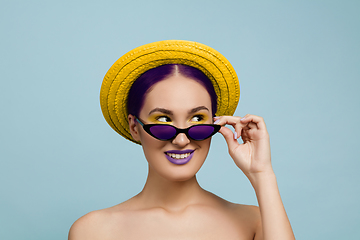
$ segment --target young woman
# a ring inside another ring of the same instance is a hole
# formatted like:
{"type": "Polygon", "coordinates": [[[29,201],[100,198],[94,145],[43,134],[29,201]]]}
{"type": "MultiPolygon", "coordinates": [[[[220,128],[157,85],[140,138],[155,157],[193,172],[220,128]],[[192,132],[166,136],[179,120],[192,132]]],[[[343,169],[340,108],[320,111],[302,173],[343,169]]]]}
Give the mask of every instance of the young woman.
{"type": "Polygon", "coordinates": [[[120,134],[131,141],[141,144],[149,167],[148,176],[145,186],[139,194],[121,204],[105,209],[91,212],[77,220],[70,229],[69,240],[96,239],[204,239],[295,239],[280,197],[275,176],[271,164],[269,136],[263,118],[249,114],[243,117],[230,116],[234,113],[239,97],[239,87],[236,75],[229,62],[220,54],[213,49],[199,43],[171,40],[144,45],[126,54],[115,63],[105,76],[100,95],[102,109],[107,122],[120,134]],[[219,131],[224,137],[228,145],[230,156],[248,178],[255,190],[258,199],[259,207],[231,203],[201,188],[196,180],[196,174],[204,162],[210,148],[211,136],[219,131]],[[230,129],[224,126],[229,125],[234,128],[234,134],[230,129]],[[244,140],[241,144],[236,140],[240,137],[244,140]]]}

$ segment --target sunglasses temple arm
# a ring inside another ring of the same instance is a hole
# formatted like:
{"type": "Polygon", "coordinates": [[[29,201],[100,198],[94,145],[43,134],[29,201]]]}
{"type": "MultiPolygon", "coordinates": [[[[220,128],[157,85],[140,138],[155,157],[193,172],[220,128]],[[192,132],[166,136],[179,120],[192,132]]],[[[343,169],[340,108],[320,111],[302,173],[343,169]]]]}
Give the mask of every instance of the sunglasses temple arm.
{"type": "Polygon", "coordinates": [[[144,126],[144,122],[143,124],[137,117],[135,117],[136,121],[142,126],[144,126]]]}

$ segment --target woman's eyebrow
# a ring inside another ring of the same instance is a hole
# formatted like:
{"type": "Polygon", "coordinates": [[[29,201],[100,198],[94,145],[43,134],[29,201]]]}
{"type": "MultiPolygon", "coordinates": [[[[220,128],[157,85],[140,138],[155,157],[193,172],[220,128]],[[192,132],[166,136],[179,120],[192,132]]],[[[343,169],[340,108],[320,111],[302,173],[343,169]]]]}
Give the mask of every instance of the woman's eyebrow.
{"type": "Polygon", "coordinates": [[[200,106],[195,108],[194,108],[189,111],[189,114],[192,114],[197,112],[201,110],[206,110],[210,112],[208,108],[204,106],[200,106]]]}
{"type": "Polygon", "coordinates": [[[149,112],[149,115],[154,112],[159,112],[170,115],[173,115],[173,112],[169,110],[162,108],[156,108],[152,110],[149,112]]]}

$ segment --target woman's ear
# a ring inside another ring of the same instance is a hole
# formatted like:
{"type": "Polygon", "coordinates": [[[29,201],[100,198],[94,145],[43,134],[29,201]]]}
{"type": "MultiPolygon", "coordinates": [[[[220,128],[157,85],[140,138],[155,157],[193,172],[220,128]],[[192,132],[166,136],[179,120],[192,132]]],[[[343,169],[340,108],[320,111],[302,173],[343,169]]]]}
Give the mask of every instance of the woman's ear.
{"type": "Polygon", "coordinates": [[[140,137],[138,129],[139,124],[137,122],[135,116],[134,116],[130,114],[128,115],[129,129],[131,134],[134,140],[140,142],[140,137]]]}

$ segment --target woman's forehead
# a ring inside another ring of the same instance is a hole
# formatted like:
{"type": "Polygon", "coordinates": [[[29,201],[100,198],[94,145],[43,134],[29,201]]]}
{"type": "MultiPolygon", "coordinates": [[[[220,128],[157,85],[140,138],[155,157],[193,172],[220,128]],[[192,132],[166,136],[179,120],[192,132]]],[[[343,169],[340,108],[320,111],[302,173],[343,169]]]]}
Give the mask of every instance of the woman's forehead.
{"type": "MultiPolygon", "coordinates": [[[[178,110],[187,111],[190,109],[194,109],[200,106],[203,106],[208,109],[211,109],[211,99],[209,94],[205,88],[201,84],[194,80],[178,75],[176,75],[169,78],[159,82],[154,85],[145,98],[143,109],[148,113],[155,108],[160,108],[167,109],[171,111],[178,110]]],[[[198,110],[204,110],[203,108],[198,110]]]]}
{"type": "MultiPolygon", "coordinates": [[[[154,109],[150,110],[151,111],[147,114],[150,115],[155,113],[159,113],[169,115],[174,115],[174,114],[173,110],[167,109],[169,108],[155,107],[154,109]]],[[[192,114],[200,112],[206,112],[210,113],[210,109],[208,107],[204,106],[198,106],[193,108],[187,109],[187,113],[190,114],[192,114]]]]}

